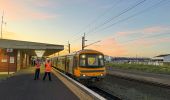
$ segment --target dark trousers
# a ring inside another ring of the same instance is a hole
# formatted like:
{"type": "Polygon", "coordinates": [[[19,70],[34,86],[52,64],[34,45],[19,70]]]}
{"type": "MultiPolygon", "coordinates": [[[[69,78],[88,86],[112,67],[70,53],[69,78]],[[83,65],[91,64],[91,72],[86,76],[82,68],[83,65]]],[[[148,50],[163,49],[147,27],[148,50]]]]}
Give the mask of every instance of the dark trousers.
{"type": "Polygon", "coordinates": [[[48,73],[49,80],[51,81],[51,72],[45,72],[43,79],[44,81],[48,73]]]}
{"type": "Polygon", "coordinates": [[[34,80],[40,79],[39,78],[40,69],[36,69],[35,72],[34,80]]]}

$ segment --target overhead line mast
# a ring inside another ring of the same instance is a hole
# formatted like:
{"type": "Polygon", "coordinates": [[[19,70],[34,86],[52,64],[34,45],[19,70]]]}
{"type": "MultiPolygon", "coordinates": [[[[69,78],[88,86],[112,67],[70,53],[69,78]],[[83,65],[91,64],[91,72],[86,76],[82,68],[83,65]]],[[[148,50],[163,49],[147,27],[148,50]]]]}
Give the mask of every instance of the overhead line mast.
{"type": "Polygon", "coordinates": [[[83,37],[82,35],[82,50],[84,50],[85,46],[85,41],[88,41],[86,40],[85,39],[85,32],[83,37]]]}
{"type": "Polygon", "coordinates": [[[102,23],[99,25],[95,27],[95,29],[90,30],[87,34],[91,33],[95,31],[101,27],[102,27],[110,22],[115,19],[120,17],[122,15],[135,8],[140,5],[146,1],[148,0],[143,0],[134,5],[129,7],[121,12],[119,14],[108,19],[103,23],[102,23]]]}
{"type": "Polygon", "coordinates": [[[87,41],[85,38],[85,32],[83,37],[82,35],[82,50],[84,50],[84,48],[94,44],[102,41],[100,41],[100,40],[87,45],[85,45],[85,41],[87,41]]]}
{"type": "Polygon", "coordinates": [[[70,44],[68,40],[68,51],[70,54],[70,44]]]}
{"type": "MultiPolygon", "coordinates": [[[[141,1],[130,7],[129,7],[121,12],[117,15],[108,19],[103,23],[102,23],[99,25],[94,28],[96,29],[92,29],[88,31],[90,32],[87,32],[87,34],[91,33],[95,31],[106,24],[119,17],[125,13],[126,13],[131,10],[140,5],[146,1],[148,0],[143,0],[141,1]]],[[[85,38],[84,40],[85,36],[85,34],[82,38],[82,49],[83,51],[85,44],[84,46],[85,38]]],[[[95,22],[95,21],[94,20],[94,22],[95,22]]],[[[76,38],[76,40],[77,40],[77,39],[76,38]]]]}
{"type": "MultiPolygon", "coordinates": [[[[77,35],[83,31],[85,30],[83,29],[86,29],[91,25],[93,24],[107,13],[110,11],[112,11],[110,10],[117,6],[121,1],[122,3],[122,0],[118,0],[117,2],[113,3],[112,7],[111,7],[106,10],[105,11],[105,12],[101,14],[91,22],[83,28],[78,32],[72,36],[78,36],[77,35]]],[[[77,39],[76,37],[72,39],[74,40],[72,41],[71,42],[78,40],[77,39]]],[[[82,37],[80,35],[80,37],[78,39],[82,37]]]]}

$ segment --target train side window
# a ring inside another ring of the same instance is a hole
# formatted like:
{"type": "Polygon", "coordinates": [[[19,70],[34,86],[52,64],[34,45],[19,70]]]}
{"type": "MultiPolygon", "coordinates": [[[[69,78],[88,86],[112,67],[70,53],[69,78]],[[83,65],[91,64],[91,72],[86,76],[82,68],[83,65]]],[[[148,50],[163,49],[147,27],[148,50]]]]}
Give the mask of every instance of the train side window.
{"type": "Polygon", "coordinates": [[[85,66],[85,61],[86,63],[85,59],[80,59],[80,66],[85,66]]]}

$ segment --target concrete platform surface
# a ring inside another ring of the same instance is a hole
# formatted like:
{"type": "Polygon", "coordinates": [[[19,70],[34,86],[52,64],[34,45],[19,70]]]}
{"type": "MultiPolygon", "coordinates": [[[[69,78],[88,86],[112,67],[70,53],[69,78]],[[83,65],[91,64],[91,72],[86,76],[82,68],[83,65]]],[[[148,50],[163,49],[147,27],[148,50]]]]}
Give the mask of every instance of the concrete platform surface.
{"type": "Polygon", "coordinates": [[[0,82],[0,100],[78,100],[79,98],[70,91],[59,79],[52,74],[52,81],[48,81],[48,77],[45,81],[42,80],[43,74],[42,72],[40,80],[33,80],[34,78],[34,70],[33,68],[29,68],[21,71],[17,73],[13,76],[7,79],[0,82]]]}

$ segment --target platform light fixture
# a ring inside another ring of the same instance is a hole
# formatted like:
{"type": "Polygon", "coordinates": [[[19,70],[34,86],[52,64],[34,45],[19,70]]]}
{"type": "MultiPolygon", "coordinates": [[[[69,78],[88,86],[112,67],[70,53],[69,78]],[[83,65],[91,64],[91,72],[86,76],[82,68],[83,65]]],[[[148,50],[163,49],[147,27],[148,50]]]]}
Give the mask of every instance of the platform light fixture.
{"type": "Polygon", "coordinates": [[[35,52],[37,56],[38,57],[42,57],[44,55],[45,51],[46,50],[35,50],[35,52]]]}

